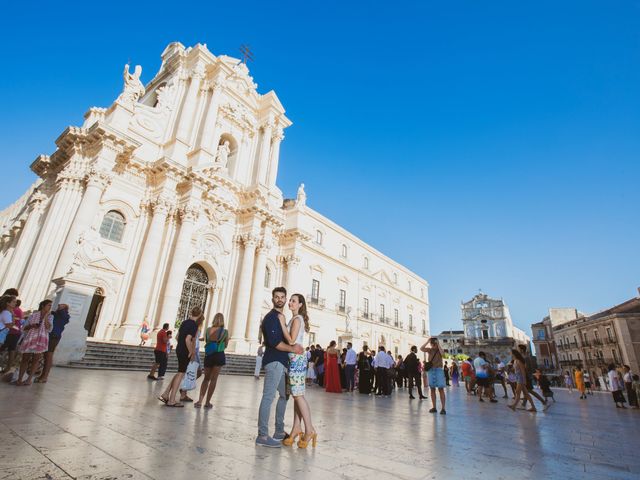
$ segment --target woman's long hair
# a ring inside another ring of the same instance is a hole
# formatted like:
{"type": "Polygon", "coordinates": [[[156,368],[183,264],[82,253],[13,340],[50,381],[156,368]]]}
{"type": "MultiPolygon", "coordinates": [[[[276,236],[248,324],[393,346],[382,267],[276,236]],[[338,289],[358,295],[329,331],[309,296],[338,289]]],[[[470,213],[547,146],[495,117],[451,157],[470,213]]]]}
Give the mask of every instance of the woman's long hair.
{"type": "Polygon", "coordinates": [[[511,351],[513,356],[519,361],[525,364],[525,360],[523,356],[520,351],[516,349],[512,349],[511,351]]]}
{"type": "Polygon", "coordinates": [[[214,315],[213,321],[211,327],[214,328],[224,328],[224,315],[219,312],[214,315]]]}
{"type": "Polygon", "coordinates": [[[303,295],[297,293],[292,295],[293,296],[297,297],[299,304],[300,302],[300,306],[298,314],[303,317],[304,323],[304,329],[306,333],[309,333],[310,329],[309,317],[307,312],[307,308],[306,301],[303,295]]]}

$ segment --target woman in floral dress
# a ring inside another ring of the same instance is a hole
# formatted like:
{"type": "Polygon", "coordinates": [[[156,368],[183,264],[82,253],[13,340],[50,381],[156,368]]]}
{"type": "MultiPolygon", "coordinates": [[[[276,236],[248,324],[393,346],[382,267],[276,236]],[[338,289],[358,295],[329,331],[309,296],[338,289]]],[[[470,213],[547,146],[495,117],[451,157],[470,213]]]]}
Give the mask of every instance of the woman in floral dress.
{"type": "MultiPolygon", "coordinates": [[[[297,444],[299,448],[306,448],[309,441],[316,447],[317,434],[311,420],[311,412],[304,395],[305,391],[307,364],[306,352],[300,355],[289,352],[289,382],[291,394],[294,398],[294,421],[290,436],[282,441],[285,446],[292,446],[297,437],[301,437],[297,444]],[[303,436],[302,429],[302,422],[304,422],[305,430],[303,436]]],[[[281,324],[285,341],[290,344],[304,344],[304,333],[309,331],[309,319],[306,307],[306,302],[303,296],[299,294],[293,294],[290,299],[289,306],[293,316],[288,324],[284,324],[284,319],[281,324]]]]}
{"type": "Polygon", "coordinates": [[[33,378],[40,363],[41,355],[48,350],[49,334],[53,324],[53,317],[50,312],[52,304],[51,300],[45,300],[39,303],[38,310],[31,315],[23,327],[23,333],[18,348],[18,350],[22,355],[19,371],[19,375],[16,384],[18,386],[26,386],[31,385],[33,378]],[[31,363],[28,380],[25,382],[22,381],[29,362],[31,363]]]}

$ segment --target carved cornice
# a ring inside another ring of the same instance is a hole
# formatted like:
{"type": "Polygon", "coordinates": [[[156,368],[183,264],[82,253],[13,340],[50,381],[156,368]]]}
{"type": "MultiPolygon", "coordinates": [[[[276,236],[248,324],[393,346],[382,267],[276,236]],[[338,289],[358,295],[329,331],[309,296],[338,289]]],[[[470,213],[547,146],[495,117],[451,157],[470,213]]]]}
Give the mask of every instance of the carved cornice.
{"type": "Polygon", "coordinates": [[[199,209],[192,205],[187,205],[178,209],[178,214],[182,222],[182,223],[189,222],[194,222],[198,220],[199,214],[199,209]]]}

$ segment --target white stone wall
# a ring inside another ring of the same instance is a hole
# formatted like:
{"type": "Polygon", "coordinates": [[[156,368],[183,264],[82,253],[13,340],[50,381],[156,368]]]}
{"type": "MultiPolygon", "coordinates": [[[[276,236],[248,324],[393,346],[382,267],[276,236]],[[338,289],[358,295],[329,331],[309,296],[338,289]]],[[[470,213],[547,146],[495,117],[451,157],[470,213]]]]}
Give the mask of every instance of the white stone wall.
{"type": "MultiPolygon", "coordinates": [[[[40,178],[34,187],[0,215],[3,224],[0,245],[1,288],[18,287],[26,309],[33,308],[43,297],[83,299],[86,304],[74,306],[78,324],[97,317],[94,338],[136,343],[143,318],[156,330],[165,322],[175,323],[186,271],[195,262],[208,274],[206,322],[218,311],[224,312],[231,335],[230,350],[246,353],[256,350],[260,318],[270,309],[270,290],[281,284],[308,297],[313,277],[321,280],[320,296],[325,302],[310,309],[316,343],[352,339],[358,347],[364,342],[374,347],[383,340],[387,347],[405,354],[409,345],[421,342],[423,325],[428,334],[428,283],[305,205],[306,195],[301,188],[296,204],[283,210],[283,195],[276,185],[280,143],[290,122],[274,91],[261,96],[245,65],[230,57],[213,55],[203,44],[190,48],[174,42],[162,53],[162,65],[156,76],[144,88],[139,69],[125,69],[123,92],[109,108],[90,108],[81,127],[68,127],[56,141],[57,149],[51,156],[41,155],[30,166],[40,178]],[[101,237],[99,232],[106,213],[116,211],[125,219],[124,234],[118,242],[101,237]],[[379,303],[384,303],[390,324],[379,322],[379,303]],[[346,290],[345,312],[337,311],[340,289],[346,290]],[[363,319],[363,298],[369,298],[371,318],[363,319]],[[323,232],[322,246],[315,243],[316,229],[323,232]],[[395,308],[404,327],[393,325],[395,308]],[[414,331],[409,331],[409,315],[413,316],[414,331]],[[270,272],[269,286],[264,284],[267,267],[270,272]],[[346,258],[341,257],[343,243],[347,246],[346,258]]],[[[75,335],[64,348],[67,357],[72,358],[82,335],[75,335]]],[[[75,324],[71,331],[82,332],[75,324]]]]}

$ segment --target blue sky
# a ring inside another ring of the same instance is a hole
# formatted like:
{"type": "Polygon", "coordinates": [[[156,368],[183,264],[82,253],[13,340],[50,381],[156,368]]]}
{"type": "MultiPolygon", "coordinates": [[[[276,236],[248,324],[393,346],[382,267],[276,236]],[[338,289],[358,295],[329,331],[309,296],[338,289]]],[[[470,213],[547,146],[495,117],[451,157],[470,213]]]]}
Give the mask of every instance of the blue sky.
{"type": "Polygon", "coordinates": [[[44,2],[12,2],[4,7],[0,27],[4,56],[0,85],[0,161],[5,175],[0,195],[0,209],[14,201],[34,179],[27,166],[39,153],[52,153],[55,139],[67,125],[81,125],[83,113],[91,106],[109,106],[121,89],[121,68],[127,60],[143,66],[143,81],[148,82],[159,68],[161,51],[173,40],[185,44],[206,43],[213,53],[237,56],[239,44],[250,44],[257,60],[249,66],[262,94],[274,88],[293,122],[281,149],[279,185],[289,197],[304,181],[310,205],[430,282],[432,332],[461,327],[459,304],[479,290],[506,300],[516,324],[527,330],[554,306],[574,306],[589,313],[636,296],[639,281],[640,199],[640,1],[578,1],[496,2],[255,2],[151,3],[111,2],[100,7],[83,1],[48,7],[44,2]]]}

